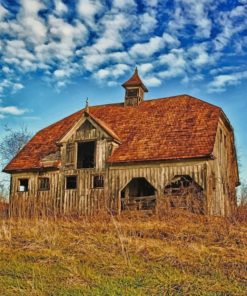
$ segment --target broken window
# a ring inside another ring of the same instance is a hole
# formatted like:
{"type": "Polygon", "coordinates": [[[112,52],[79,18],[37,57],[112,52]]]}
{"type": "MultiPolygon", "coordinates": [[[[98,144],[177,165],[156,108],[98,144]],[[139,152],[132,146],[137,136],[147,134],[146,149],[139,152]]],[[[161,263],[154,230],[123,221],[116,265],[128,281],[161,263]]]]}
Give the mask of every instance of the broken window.
{"type": "Polygon", "coordinates": [[[174,208],[182,208],[190,210],[193,212],[198,212],[203,213],[204,209],[204,196],[202,187],[198,184],[188,175],[176,175],[169,184],[165,186],[164,194],[169,200],[170,206],[174,208]]]}
{"type": "Polygon", "coordinates": [[[46,178],[39,178],[39,190],[48,190],[50,189],[50,185],[49,178],[45,177],[46,178]]]}
{"type": "Polygon", "coordinates": [[[94,168],[95,166],[95,151],[96,143],[95,141],[92,141],[88,142],[80,142],[78,143],[77,156],[77,168],[94,168]]]}
{"type": "Polygon", "coordinates": [[[103,188],[104,186],[104,176],[100,175],[96,175],[94,176],[93,177],[93,188],[103,188]]]}
{"type": "Polygon", "coordinates": [[[29,189],[29,180],[26,178],[21,178],[23,179],[19,179],[19,186],[18,191],[21,192],[27,192],[29,189]]]}
{"type": "Polygon", "coordinates": [[[77,187],[77,176],[67,176],[66,179],[66,189],[76,189],[77,187]]]}

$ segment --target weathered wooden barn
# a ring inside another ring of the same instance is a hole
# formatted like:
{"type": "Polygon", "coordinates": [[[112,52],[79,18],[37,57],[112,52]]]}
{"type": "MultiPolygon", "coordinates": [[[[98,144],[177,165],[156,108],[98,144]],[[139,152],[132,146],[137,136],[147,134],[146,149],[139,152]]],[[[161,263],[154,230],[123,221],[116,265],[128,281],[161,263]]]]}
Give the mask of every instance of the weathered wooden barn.
{"type": "Polygon", "coordinates": [[[236,187],[239,183],[238,169],[235,149],[233,128],[221,108],[187,95],[182,95],[144,101],[144,93],[148,91],[141,80],[136,69],[132,77],[123,84],[125,95],[123,103],[87,107],[39,131],[13,159],[3,171],[11,174],[11,185],[10,202],[12,215],[31,215],[42,211],[48,214],[69,214],[90,215],[102,209],[108,209],[119,213],[129,209],[159,209],[163,207],[178,207],[196,212],[214,215],[230,215],[236,206],[236,187]]]}

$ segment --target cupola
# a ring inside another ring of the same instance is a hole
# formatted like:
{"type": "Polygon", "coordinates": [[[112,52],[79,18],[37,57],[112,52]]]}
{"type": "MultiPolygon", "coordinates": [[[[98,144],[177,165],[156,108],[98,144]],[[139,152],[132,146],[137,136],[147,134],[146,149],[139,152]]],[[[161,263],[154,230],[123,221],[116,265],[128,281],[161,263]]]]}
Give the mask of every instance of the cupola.
{"type": "Polygon", "coordinates": [[[136,69],[135,67],[135,71],[131,78],[121,85],[125,88],[125,106],[138,106],[144,99],[144,93],[149,91],[143,83],[139,76],[137,67],[136,69]]]}

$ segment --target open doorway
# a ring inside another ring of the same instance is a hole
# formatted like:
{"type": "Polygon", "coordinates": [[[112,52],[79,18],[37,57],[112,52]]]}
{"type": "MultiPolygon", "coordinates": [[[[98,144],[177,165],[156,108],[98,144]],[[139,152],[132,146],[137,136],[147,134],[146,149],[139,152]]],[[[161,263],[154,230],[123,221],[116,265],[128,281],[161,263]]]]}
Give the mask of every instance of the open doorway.
{"type": "Polygon", "coordinates": [[[204,213],[205,209],[205,198],[203,188],[197,183],[188,175],[177,175],[172,179],[170,183],[165,186],[164,193],[165,198],[168,200],[170,207],[175,208],[182,208],[190,211],[196,213],[204,213]]]}
{"type": "Polygon", "coordinates": [[[154,209],[156,204],[156,191],[154,187],[144,178],[142,177],[138,177],[140,178],[133,178],[125,187],[121,192],[121,210],[127,210],[125,209],[136,210],[143,210],[154,209]]]}

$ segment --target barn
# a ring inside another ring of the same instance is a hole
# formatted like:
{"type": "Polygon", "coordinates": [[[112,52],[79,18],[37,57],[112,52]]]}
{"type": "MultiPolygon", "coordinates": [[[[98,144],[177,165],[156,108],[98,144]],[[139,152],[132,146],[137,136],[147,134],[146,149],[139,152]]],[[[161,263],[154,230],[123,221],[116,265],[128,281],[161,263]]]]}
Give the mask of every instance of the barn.
{"type": "Polygon", "coordinates": [[[180,95],[149,100],[144,100],[144,95],[148,90],[139,76],[137,68],[132,77],[123,84],[125,95],[122,103],[93,106],[89,106],[39,131],[10,162],[3,170],[11,175],[10,210],[13,216],[28,216],[42,213],[54,215],[93,215],[104,209],[117,213],[129,210],[151,210],[158,211],[163,208],[179,208],[203,214],[229,216],[236,208],[236,188],[239,184],[239,179],[233,129],[228,119],[221,108],[188,95],[180,95]]]}

